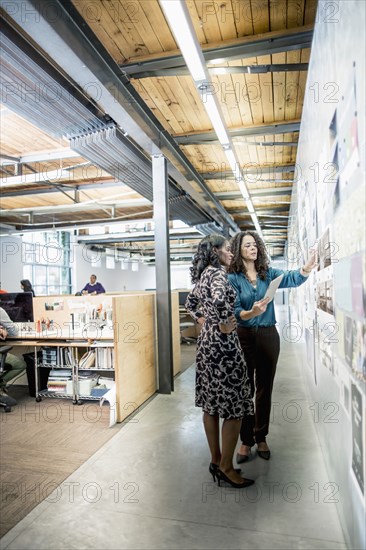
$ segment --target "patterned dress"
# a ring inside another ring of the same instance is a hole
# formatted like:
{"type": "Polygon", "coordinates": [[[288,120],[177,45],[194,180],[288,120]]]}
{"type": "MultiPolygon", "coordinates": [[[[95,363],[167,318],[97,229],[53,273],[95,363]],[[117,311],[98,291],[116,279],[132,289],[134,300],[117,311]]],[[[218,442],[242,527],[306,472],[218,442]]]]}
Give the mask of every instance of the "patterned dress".
{"type": "Polygon", "coordinates": [[[236,292],[229,283],[224,269],[208,266],[203,272],[191,293],[187,296],[186,309],[195,320],[203,316],[205,320],[197,342],[195,404],[211,415],[218,415],[224,419],[241,418],[245,415],[253,414],[253,406],[244,358],[236,331],[229,334],[222,333],[219,327],[219,323],[227,323],[230,316],[233,315],[236,292]]]}

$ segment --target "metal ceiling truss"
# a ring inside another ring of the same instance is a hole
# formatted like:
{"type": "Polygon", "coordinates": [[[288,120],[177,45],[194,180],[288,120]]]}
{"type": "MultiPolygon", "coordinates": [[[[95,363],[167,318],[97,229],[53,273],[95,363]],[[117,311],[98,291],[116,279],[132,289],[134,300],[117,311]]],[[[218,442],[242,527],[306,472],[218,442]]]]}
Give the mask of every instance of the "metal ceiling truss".
{"type": "MultiPolygon", "coordinates": [[[[290,187],[277,187],[279,188],[274,187],[257,189],[251,189],[250,194],[252,198],[260,196],[265,195],[265,199],[275,195],[291,195],[292,190],[292,186],[290,187]]],[[[241,191],[230,191],[228,192],[216,192],[215,195],[219,200],[239,200],[243,199],[241,191]]]]}
{"type": "MultiPolygon", "coordinates": [[[[310,48],[313,36],[313,25],[307,25],[293,29],[287,29],[284,31],[274,31],[262,34],[260,38],[256,37],[247,37],[232,41],[229,44],[221,43],[216,47],[209,46],[203,49],[203,55],[206,62],[212,62],[218,59],[225,61],[236,59],[243,59],[297,50],[305,48],[310,48]]],[[[184,67],[186,66],[183,56],[178,54],[163,57],[145,58],[139,62],[121,65],[121,68],[126,74],[132,77],[136,74],[140,73],[142,67],[147,71],[153,72],[171,68],[184,67]]]]}
{"type": "MultiPolygon", "coordinates": [[[[82,156],[103,169],[116,179],[121,181],[151,202],[153,201],[152,169],[151,161],[144,153],[134,146],[118,127],[114,126],[97,132],[71,138],[70,143],[71,149],[78,152],[82,156]]],[[[169,183],[169,206],[170,214],[173,219],[180,219],[189,225],[194,225],[213,221],[210,217],[194,203],[190,197],[170,178],[169,183]]]]}
{"type": "MultiPolygon", "coordinates": [[[[260,176],[265,173],[291,173],[295,171],[296,167],[295,165],[275,165],[273,166],[259,165],[253,168],[249,168],[241,167],[241,169],[244,179],[246,176],[253,175],[257,178],[251,178],[248,180],[256,183],[260,182],[260,176]]],[[[221,170],[217,171],[201,172],[201,177],[207,180],[231,180],[235,179],[235,176],[231,170],[221,170]]],[[[251,166],[256,163],[249,163],[250,167],[251,166]]]]}
{"type": "MultiPolygon", "coordinates": [[[[228,130],[229,135],[233,138],[243,137],[247,137],[282,134],[299,132],[300,128],[300,121],[296,120],[297,121],[290,121],[286,122],[255,126],[244,128],[233,128],[228,130]]],[[[194,133],[174,136],[175,141],[180,145],[191,145],[218,142],[217,136],[215,132],[203,132],[201,133],[194,133]]]]}
{"type": "MultiPolygon", "coordinates": [[[[238,74],[263,74],[279,72],[306,71],[308,70],[308,63],[290,63],[286,64],[277,64],[255,65],[240,66],[218,67],[208,67],[209,73],[213,75],[238,74]]],[[[189,75],[190,73],[187,67],[174,67],[172,68],[160,69],[136,72],[131,75],[127,70],[126,72],[136,79],[156,77],[183,76],[189,75]]],[[[123,70],[126,66],[122,66],[123,70]]]]}
{"type": "MultiPolygon", "coordinates": [[[[47,10],[43,10],[41,4],[36,0],[15,0],[10,4],[5,3],[3,7],[15,21],[55,62],[61,70],[77,83],[79,90],[92,81],[99,90],[98,106],[130,136],[135,143],[150,155],[163,154],[168,160],[169,175],[176,182],[190,198],[181,202],[185,210],[189,202],[204,214],[205,221],[215,221],[220,226],[228,225],[233,233],[239,228],[208,187],[173,139],[146,105],[134,88],[128,77],[122,74],[118,66],[71,3],[58,0],[48,0],[47,10]],[[22,14],[28,10],[35,15],[31,18],[23,18],[22,14]],[[191,181],[197,184],[201,192],[197,192],[191,181]],[[57,18],[53,17],[54,12],[58,14],[57,18]],[[80,72],[80,64],[84,68],[80,72]]],[[[13,109],[20,113],[24,112],[24,106],[16,104],[13,109]]],[[[39,128],[39,111],[34,122],[39,128]]],[[[73,131],[73,135],[84,133],[79,131],[73,131]]],[[[70,137],[69,124],[65,126],[70,137]]],[[[75,118],[80,124],[80,116],[75,118]]]]}

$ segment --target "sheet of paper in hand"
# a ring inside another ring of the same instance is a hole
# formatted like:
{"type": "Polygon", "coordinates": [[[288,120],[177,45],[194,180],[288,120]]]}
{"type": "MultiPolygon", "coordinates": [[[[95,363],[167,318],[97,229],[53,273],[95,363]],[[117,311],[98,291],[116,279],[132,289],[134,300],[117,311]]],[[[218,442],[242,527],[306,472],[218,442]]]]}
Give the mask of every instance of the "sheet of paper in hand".
{"type": "Polygon", "coordinates": [[[265,295],[263,299],[265,298],[269,298],[269,301],[272,301],[277,290],[282,280],[284,275],[282,274],[281,274],[270,282],[265,295]]]}

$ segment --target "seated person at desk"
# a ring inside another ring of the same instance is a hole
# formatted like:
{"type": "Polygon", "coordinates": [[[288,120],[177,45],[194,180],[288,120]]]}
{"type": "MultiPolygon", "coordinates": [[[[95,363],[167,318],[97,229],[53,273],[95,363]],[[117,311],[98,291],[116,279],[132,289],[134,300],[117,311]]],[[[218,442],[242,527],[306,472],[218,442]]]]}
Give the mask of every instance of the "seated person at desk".
{"type": "Polygon", "coordinates": [[[82,290],[81,289],[81,294],[85,295],[88,294],[94,295],[98,294],[105,293],[105,290],[101,283],[97,282],[96,283],[97,277],[93,273],[90,277],[90,282],[86,284],[82,290]]]}
{"type": "MultiPolygon", "coordinates": [[[[19,376],[26,368],[26,364],[23,359],[12,354],[8,353],[6,357],[5,366],[5,374],[0,379],[0,396],[3,396],[7,394],[6,387],[9,381],[19,376]]],[[[0,340],[5,340],[9,336],[13,337],[17,336],[18,331],[16,325],[11,320],[4,309],[0,307],[0,340]]]]}

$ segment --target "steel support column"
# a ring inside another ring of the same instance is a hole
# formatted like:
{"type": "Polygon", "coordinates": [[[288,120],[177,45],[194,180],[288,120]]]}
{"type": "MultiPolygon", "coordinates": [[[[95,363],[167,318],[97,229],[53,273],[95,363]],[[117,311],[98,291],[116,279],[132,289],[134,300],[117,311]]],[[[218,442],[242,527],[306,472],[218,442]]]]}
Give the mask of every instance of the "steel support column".
{"type": "Polygon", "coordinates": [[[169,242],[169,216],[168,193],[168,182],[167,161],[163,155],[152,156],[153,193],[155,236],[156,280],[157,333],[158,347],[158,369],[159,393],[168,394],[174,389],[173,370],[172,320],[171,309],[170,255],[169,242]]]}

